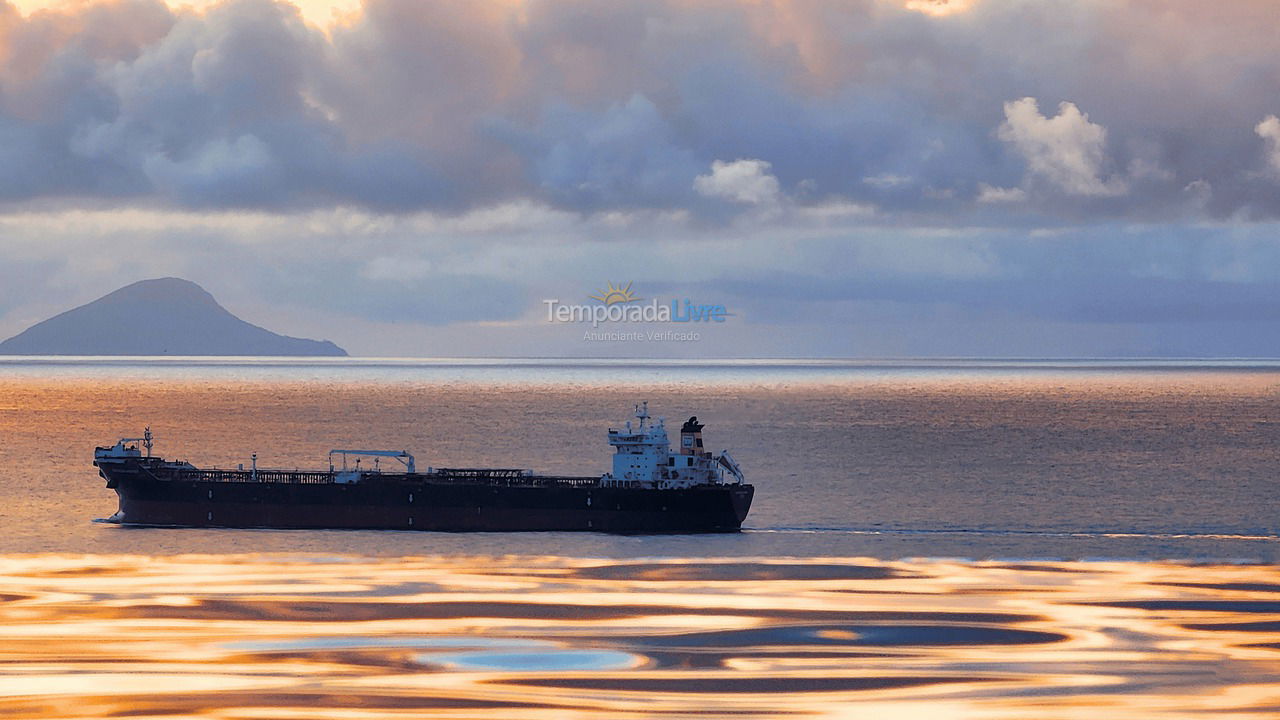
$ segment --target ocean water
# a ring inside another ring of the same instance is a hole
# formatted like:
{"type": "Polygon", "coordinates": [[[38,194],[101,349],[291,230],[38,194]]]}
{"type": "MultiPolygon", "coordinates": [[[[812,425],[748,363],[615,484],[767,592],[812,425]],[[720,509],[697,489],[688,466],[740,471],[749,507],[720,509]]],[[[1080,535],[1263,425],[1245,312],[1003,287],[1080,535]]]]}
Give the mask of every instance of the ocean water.
{"type": "Polygon", "coordinates": [[[504,554],[535,542],[541,552],[571,557],[752,556],[1225,559],[1276,562],[1280,548],[1280,364],[1204,363],[1197,364],[952,362],[739,362],[694,364],[650,362],[310,360],[68,360],[0,359],[0,521],[6,529],[1,551],[95,553],[312,552],[391,556],[427,553],[504,554]],[[420,466],[522,467],[549,473],[598,475],[611,467],[605,430],[629,420],[634,403],[641,401],[674,424],[696,414],[704,423],[708,449],[730,449],[758,491],[741,535],[628,538],[570,533],[529,536],[402,533],[140,530],[91,523],[115,512],[115,499],[91,466],[93,448],[153,427],[157,455],[205,466],[235,467],[257,452],[260,467],[325,468],[330,448],[356,446],[410,450],[420,466]]]}
{"type": "Polygon", "coordinates": [[[1272,566],[1113,562],[1051,563],[781,559],[590,559],[555,557],[436,557],[361,559],[328,557],[43,555],[0,558],[0,718],[505,718],[860,718],[985,719],[1276,717],[1280,704],[1276,675],[1280,638],[1280,573],[1272,566]]]}
{"type": "Polygon", "coordinates": [[[1018,361],[740,362],[129,359],[6,358],[0,369],[0,717],[393,718],[777,717],[1068,718],[1276,717],[1280,712],[1280,472],[1280,362],[1018,361]],[[742,533],[706,536],[147,529],[93,522],[115,512],[115,499],[91,465],[93,447],[153,427],[159,456],[231,468],[257,453],[260,467],[321,467],[333,446],[409,449],[421,465],[525,467],[551,473],[595,475],[610,466],[604,429],[621,424],[641,399],[671,424],[698,415],[710,450],[730,449],[757,491],[742,533]]]}

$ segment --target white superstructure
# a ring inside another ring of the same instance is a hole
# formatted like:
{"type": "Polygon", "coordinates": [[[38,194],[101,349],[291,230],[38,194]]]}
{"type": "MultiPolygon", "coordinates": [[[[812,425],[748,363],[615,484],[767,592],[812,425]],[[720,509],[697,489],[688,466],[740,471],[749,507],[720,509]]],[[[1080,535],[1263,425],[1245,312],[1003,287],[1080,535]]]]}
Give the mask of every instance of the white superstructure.
{"type": "Polygon", "coordinates": [[[701,485],[714,485],[727,483],[726,474],[739,484],[744,481],[743,474],[726,450],[716,456],[702,450],[701,425],[694,416],[681,427],[681,443],[678,452],[672,453],[663,417],[651,423],[646,402],[636,406],[637,427],[629,420],[623,430],[608,429],[608,441],[616,450],[613,460],[613,471],[601,477],[601,485],[612,487],[637,487],[667,489],[688,488],[701,485]]]}
{"type": "Polygon", "coordinates": [[[136,459],[144,457],[137,443],[142,444],[146,452],[146,457],[150,458],[153,445],[153,437],[149,426],[147,426],[142,438],[121,438],[114,446],[95,448],[95,460],[105,462],[119,462],[129,459],[136,459]]]}

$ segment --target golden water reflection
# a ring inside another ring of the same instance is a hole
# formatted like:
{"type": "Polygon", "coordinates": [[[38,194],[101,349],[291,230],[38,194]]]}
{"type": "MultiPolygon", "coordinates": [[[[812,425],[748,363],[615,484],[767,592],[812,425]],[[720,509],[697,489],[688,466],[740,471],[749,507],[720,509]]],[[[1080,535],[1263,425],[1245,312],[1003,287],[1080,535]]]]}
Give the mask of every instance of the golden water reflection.
{"type": "Polygon", "coordinates": [[[1274,718],[1280,710],[1280,568],[1254,565],[1193,565],[1145,562],[1043,563],[845,560],[841,559],[628,561],[522,557],[360,558],[256,556],[41,556],[0,556],[0,717],[451,718],[807,717],[982,718],[1177,718],[1229,712],[1233,718],[1274,718]]]}

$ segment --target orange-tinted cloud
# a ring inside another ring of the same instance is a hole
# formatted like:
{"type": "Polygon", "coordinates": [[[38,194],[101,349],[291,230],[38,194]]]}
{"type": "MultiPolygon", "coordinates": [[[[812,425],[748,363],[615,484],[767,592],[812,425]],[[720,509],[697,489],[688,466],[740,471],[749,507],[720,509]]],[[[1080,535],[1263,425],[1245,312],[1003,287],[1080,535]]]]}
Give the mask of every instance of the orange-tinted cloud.
{"type": "Polygon", "coordinates": [[[195,9],[175,9],[157,0],[81,0],[51,9],[0,7],[0,201],[91,199],[191,207],[312,207],[345,204],[392,210],[473,208],[510,200],[549,203],[574,212],[643,207],[722,218],[739,211],[723,199],[697,192],[694,181],[720,163],[746,159],[768,163],[780,194],[799,203],[877,207],[881,217],[946,218],[981,211],[988,222],[1088,216],[1147,218],[1178,212],[1275,217],[1280,209],[1258,123],[1280,111],[1280,55],[1271,36],[1274,2],[1246,0],[1211,9],[1192,0],[1020,4],[931,0],[815,0],[420,2],[413,0],[366,0],[360,11],[322,29],[292,4],[267,0],[208,0],[195,9]],[[1065,102],[1089,122],[1088,164],[1098,182],[1127,192],[1070,192],[1062,182],[1021,185],[1025,178],[1046,177],[1043,160],[1062,148],[1036,153],[1000,137],[1006,104],[1026,98],[1048,109],[1065,102]],[[995,188],[1020,202],[990,202],[995,188]]]}

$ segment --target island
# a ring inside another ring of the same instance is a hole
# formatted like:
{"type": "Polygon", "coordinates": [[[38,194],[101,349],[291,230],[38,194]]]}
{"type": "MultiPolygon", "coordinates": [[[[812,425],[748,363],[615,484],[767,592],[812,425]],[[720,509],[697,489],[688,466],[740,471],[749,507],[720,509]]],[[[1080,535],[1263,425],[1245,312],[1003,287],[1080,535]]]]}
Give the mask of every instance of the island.
{"type": "Polygon", "coordinates": [[[194,282],[173,277],[140,281],[121,288],[98,299],[45,320],[0,343],[0,355],[254,356],[347,356],[346,350],[327,340],[312,340],[281,335],[240,319],[221,306],[212,295],[194,282]]]}

